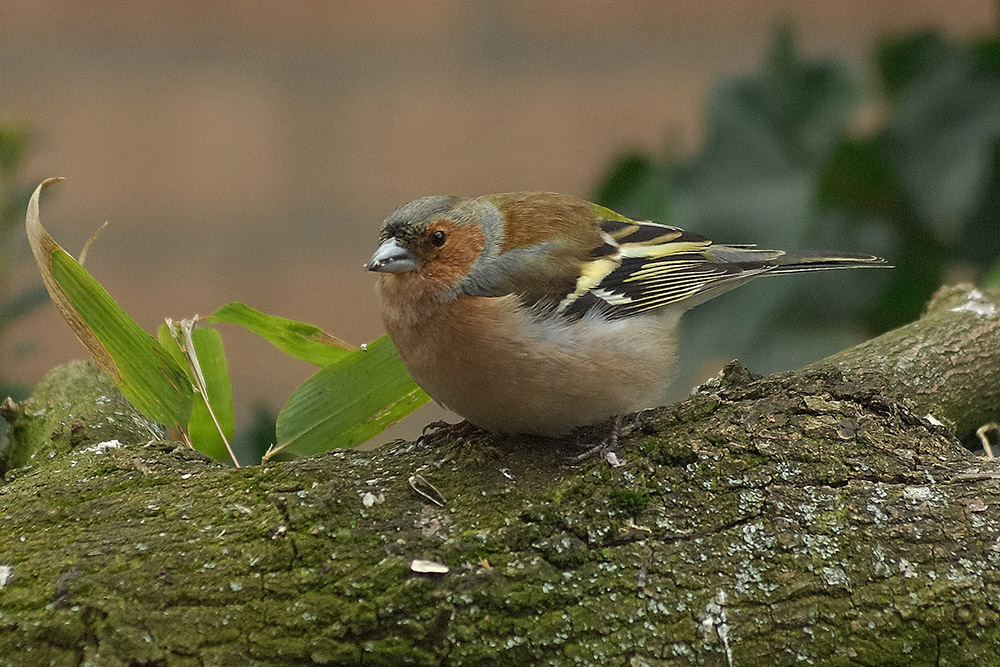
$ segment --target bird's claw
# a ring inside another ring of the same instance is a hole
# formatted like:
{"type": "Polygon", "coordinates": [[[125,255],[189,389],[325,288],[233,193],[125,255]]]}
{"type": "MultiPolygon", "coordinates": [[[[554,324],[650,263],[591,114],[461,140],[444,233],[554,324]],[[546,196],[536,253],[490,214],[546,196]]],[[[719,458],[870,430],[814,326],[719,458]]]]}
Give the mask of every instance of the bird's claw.
{"type": "Polygon", "coordinates": [[[638,427],[639,417],[625,425],[623,415],[615,418],[611,433],[599,443],[589,447],[578,455],[567,457],[566,462],[573,464],[598,456],[612,467],[619,467],[625,465],[625,460],[620,458],[616,451],[619,439],[632,433],[638,427]]]}
{"type": "Polygon", "coordinates": [[[462,438],[476,431],[477,427],[465,420],[452,424],[442,420],[438,420],[430,423],[425,426],[417,440],[419,444],[432,444],[447,438],[462,438]]]}

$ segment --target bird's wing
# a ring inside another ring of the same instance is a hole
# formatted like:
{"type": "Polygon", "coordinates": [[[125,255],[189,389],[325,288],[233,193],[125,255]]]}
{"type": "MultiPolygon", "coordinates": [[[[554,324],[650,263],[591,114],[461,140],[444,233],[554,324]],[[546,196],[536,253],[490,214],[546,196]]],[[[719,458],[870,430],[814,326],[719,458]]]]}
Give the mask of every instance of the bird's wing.
{"type": "Polygon", "coordinates": [[[874,256],[837,253],[789,252],[759,249],[752,245],[722,245],[676,227],[648,221],[635,221],[601,206],[561,195],[531,193],[494,196],[518,232],[508,236],[501,251],[472,272],[463,285],[464,293],[476,296],[517,295],[526,306],[540,307],[575,319],[596,310],[606,317],[617,318],[627,317],[678,304],[685,310],[763,274],[878,265],[886,266],[884,261],[874,256]]]}
{"type": "Polygon", "coordinates": [[[727,246],[719,247],[742,253],[762,252],[758,262],[751,255],[738,262],[731,262],[711,255],[712,242],[705,237],[670,226],[651,222],[615,219],[600,221],[605,242],[594,250],[595,257],[582,272],[575,289],[562,300],[557,309],[569,316],[578,317],[598,307],[608,317],[627,317],[667,306],[731,283],[741,282],[774,268],[767,263],[775,254],[771,251],[755,251],[749,246],[727,246]]]}
{"type": "Polygon", "coordinates": [[[709,239],[671,226],[650,222],[616,218],[600,221],[605,242],[593,251],[609,260],[602,263],[597,257],[582,273],[575,288],[559,303],[558,310],[571,317],[579,317],[596,308],[612,318],[627,317],[678,304],[687,309],[736,287],[760,275],[862,267],[889,267],[885,260],[871,255],[821,252],[794,252],[760,249],[752,245],[714,245],[709,239]]]}

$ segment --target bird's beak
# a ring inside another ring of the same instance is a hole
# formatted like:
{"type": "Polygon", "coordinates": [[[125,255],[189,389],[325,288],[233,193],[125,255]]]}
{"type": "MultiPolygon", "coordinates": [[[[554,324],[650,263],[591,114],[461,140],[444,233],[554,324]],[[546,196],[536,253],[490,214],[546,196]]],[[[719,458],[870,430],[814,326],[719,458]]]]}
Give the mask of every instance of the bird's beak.
{"type": "Polygon", "coordinates": [[[412,271],[416,268],[416,257],[408,250],[398,244],[395,238],[390,238],[381,244],[366,265],[367,270],[378,272],[398,273],[412,271]]]}

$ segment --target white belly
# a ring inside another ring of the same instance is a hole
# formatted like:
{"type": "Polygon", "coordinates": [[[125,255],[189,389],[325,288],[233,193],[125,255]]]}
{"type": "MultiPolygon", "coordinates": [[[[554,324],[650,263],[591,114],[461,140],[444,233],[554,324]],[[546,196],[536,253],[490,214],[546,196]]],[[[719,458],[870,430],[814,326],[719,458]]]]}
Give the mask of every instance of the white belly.
{"type": "Polygon", "coordinates": [[[416,327],[402,327],[390,316],[385,317],[388,330],[414,379],[430,396],[479,427],[498,432],[554,435],[621,414],[663,404],[674,364],[675,332],[679,313],[667,311],[613,321],[586,318],[573,322],[557,317],[542,317],[519,310],[514,297],[463,297],[416,327]]]}

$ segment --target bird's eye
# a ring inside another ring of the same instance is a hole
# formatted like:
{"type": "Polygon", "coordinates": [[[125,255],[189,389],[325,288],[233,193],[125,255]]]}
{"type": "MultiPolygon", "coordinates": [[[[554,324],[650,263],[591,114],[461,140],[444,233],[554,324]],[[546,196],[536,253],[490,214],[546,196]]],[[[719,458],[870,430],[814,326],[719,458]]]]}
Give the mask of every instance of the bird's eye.
{"type": "Polygon", "coordinates": [[[447,237],[446,233],[441,230],[435,230],[430,236],[430,241],[433,246],[438,247],[443,246],[446,241],[447,237]]]}

